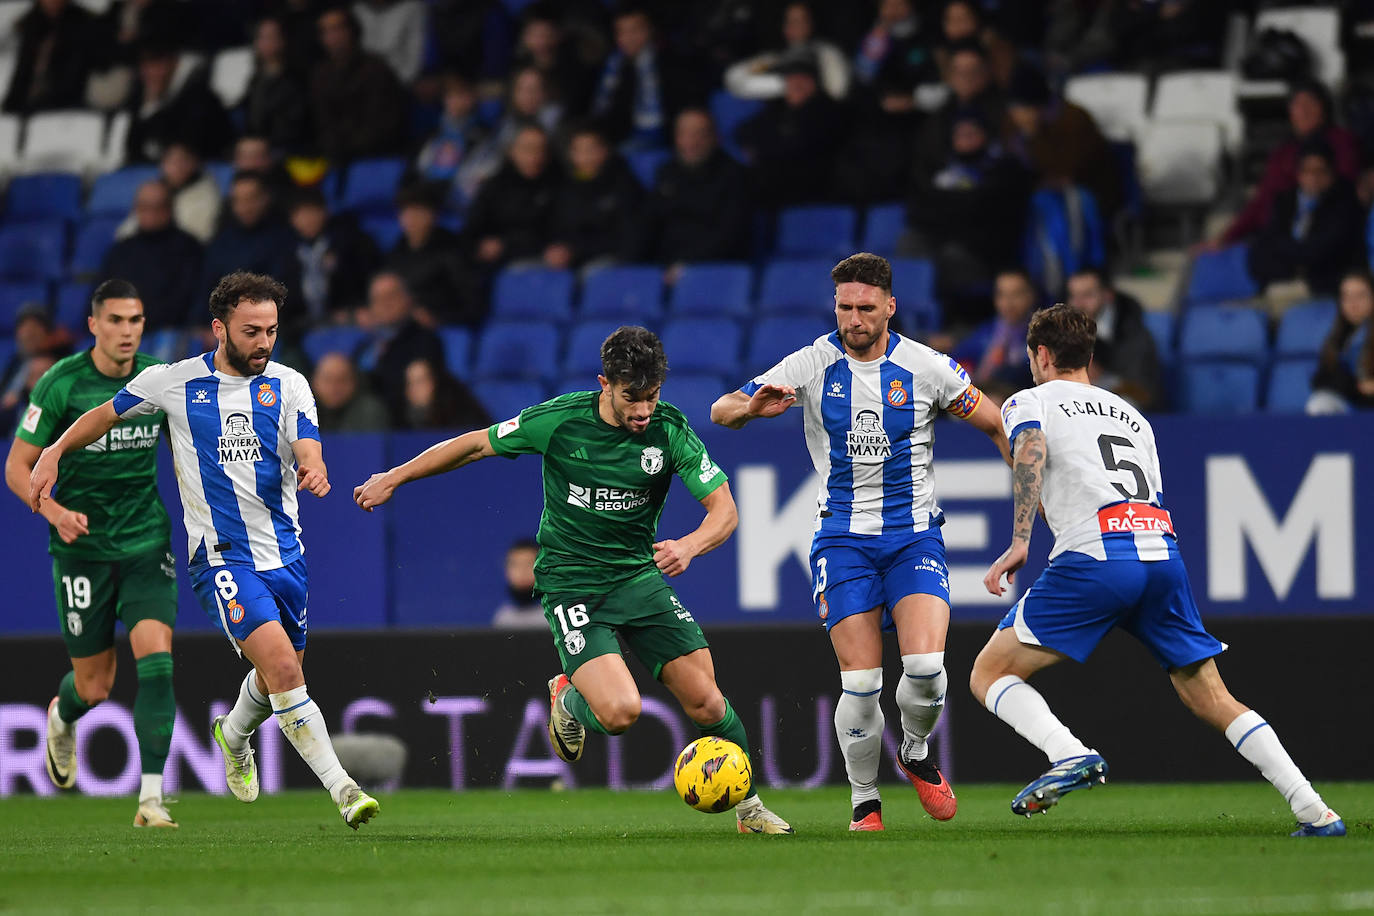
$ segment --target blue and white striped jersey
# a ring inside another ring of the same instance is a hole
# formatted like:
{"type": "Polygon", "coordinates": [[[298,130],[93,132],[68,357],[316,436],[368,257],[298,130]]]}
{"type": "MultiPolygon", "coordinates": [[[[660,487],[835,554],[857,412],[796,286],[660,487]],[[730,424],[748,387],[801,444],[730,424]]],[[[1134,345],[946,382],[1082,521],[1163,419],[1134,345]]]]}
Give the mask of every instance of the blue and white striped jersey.
{"type": "Polygon", "coordinates": [[[934,494],[932,423],[938,411],[946,409],[963,418],[972,414],[981,396],[964,371],[952,358],[891,331],[885,355],[867,363],[848,357],[836,331],[785,357],[780,363],[742,387],[743,392],[751,395],[765,384],[794,386],[804,414],[805,436],[815,470],[823,480],[818,496],[817,532],[867,535],[923,531],[943,521],[934,494]]]}
{"type": "Polygon", "coordinates": [[[292,444],[299,439],[319,439],[315,402],[307,381],[295,370],[270,360],[259,377],[239,377],[215,371],[212,352],[168,365],[153,366],[143,371],[114,396],[113,406],[118,416],[129,417],[161,410],[166,412],[188,539],[190,568],[239,563],[263,572],[286,566],[304,554],[297,515],[297,479],[292,444]]]}

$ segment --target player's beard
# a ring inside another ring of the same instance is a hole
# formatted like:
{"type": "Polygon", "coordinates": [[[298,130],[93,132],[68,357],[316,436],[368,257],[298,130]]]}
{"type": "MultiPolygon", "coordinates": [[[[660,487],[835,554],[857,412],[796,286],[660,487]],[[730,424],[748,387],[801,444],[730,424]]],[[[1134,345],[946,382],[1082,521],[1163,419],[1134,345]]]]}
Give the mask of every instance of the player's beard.
{"type": "Polygon", "coordinates": [[[224,340],[225,359],[240,374],[244,376],[254,376],[259,374],[263,369],[255,369],[251,363],[251,358],[259,358],[270,357],[270,349],[257,350],[250,354],[238,349],[233,343],[231,338],[226,334],[224,340]]]}
{"type": "Polygon", "coordinates": [[[874,334],[863,333],[856,338],[851,330],[842,328],[838,330],[842,341],[848,349],[857,353],[864,353],[873,347],[881,337],[881,329],[874,334]]]}

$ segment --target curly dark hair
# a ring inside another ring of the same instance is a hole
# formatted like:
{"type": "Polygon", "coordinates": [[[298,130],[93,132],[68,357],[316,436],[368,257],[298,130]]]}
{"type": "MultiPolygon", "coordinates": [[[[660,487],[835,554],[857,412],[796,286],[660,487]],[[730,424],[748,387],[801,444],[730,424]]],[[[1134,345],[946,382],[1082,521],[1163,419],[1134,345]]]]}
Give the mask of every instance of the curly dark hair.
{"type": "Polygon", "coordinates": [[[891,265],[888,260],[878,255],[866,252],[860,252],[846,258],[835,265],[831,272],[831,278],[835,285],[847,282],[856,282],[877,287],[890,295],[892,290],[892,276],[891,265]]]}
{"type": "Polygon", "coordinates": [[[209,310],[212,317],[226,323],[232,310],[244,302],[274,302],[279,309],[284,306],[287,294],[286,286],[269,276],[239,270],[223,276],[210,296],[209,310]]]}
{"type": "Polygon", "coordinates": [[[639,395],[648,393],[660,387],[665,380],[668,367],[661,341],[654,333],[645,328],[637,326],[622,326],[606,338],[601,347],[601,357],[604,377],[611,383],[625,383],[632,394],[639,395]]]}
{"type": "Polygon", "coordinates": [[[1027,346],[1034,353],[1039,346],[1045,346],[1052,356],[1053,363],[1059,370],[1073,370],[1087,367],[1091,359],[1096,339],[1096,322],[1081,312],[1063,303],[1059,303],[1032,314],[1027,333],[1027,346]]]}

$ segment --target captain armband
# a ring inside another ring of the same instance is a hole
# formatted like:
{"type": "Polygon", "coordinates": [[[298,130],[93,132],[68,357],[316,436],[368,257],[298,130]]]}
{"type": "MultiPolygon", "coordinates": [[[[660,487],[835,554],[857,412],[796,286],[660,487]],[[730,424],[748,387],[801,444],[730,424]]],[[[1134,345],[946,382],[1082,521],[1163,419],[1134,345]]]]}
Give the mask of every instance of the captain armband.
{"type": "Polygon", "coordinates": [[[966,419],[973,414],[981,402],[984,394],[975,386],[971,384],[946,408],[950,414],[961,419],[966,419]]]}

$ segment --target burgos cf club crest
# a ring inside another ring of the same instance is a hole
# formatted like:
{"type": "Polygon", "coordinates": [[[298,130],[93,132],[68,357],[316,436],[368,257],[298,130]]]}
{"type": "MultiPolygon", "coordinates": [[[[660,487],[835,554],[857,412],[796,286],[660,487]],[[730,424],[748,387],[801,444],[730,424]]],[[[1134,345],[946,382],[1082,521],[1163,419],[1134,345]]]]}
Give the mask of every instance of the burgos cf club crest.
{"type": "Polygon", "coordinates": [[[645,448],[642,452],[640,462],[642,470],[649,475],[656,475],[664,468],[664,460],[663,451],[657,447],[650,446],[645,448]]]}
{"type": "Polygon", "coordinates": [[[226,419],[218,443],[219,463],[224,464],[242,462],[255,462],[261,459],[261,442],[253,430],[248,417],[242,413],[232,413],[226,419]]]}

